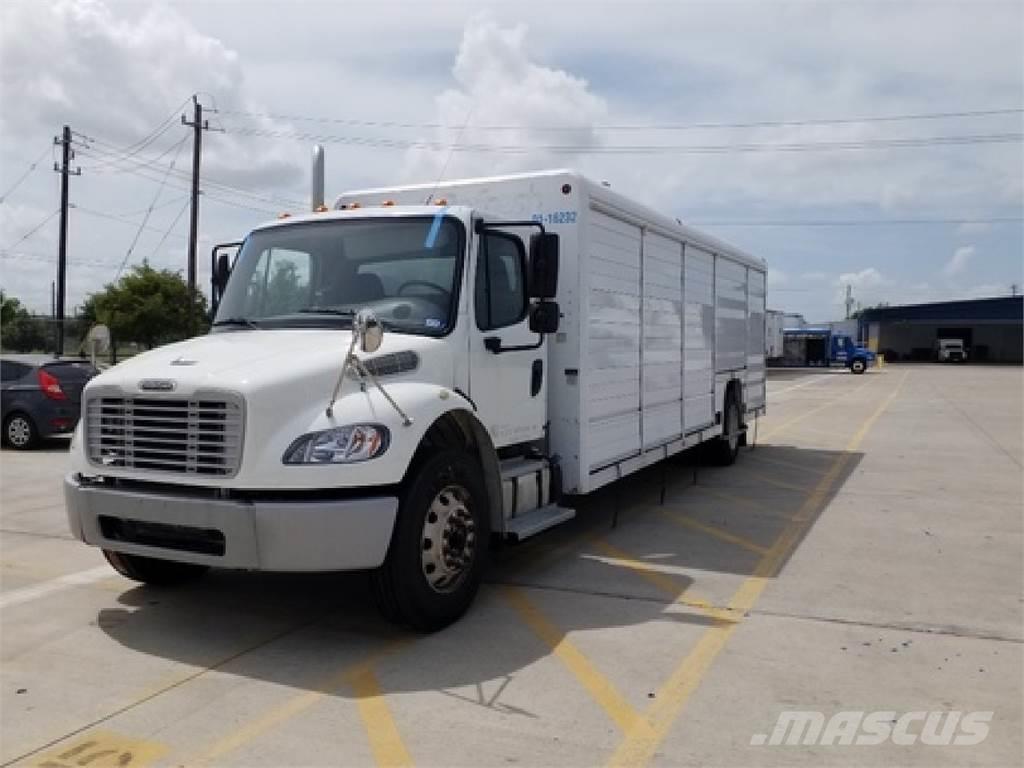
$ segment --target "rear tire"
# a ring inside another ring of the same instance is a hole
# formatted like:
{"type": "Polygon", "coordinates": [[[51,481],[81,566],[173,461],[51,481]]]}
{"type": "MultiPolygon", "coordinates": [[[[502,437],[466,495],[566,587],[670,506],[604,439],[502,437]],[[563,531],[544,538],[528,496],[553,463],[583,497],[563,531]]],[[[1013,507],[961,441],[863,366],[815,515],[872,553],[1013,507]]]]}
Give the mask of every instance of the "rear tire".
{"type": "Polygon", "coordinates": [[[372,574],[374,596],[383,615],[393,622],[406,624],[419,631],[436,631],[452,623],[465,613],[477,592],[486,560],[490,528],[487,497],[479,465],[472,457],[458,450],[444,450],[424,462],[403,493],[395,526],[385,563],[372,574]]]}
{"type": "Polygon", "coordinates": [[[157,586],[172,586],[182,584],[199,578],[209,570],[208,566],[157,559],[107,550],[103,550],[104,556],[110,565],[121,575],[136,581],[157,586]]]}
{"type": "Polygon", "coordinates": [[[25,413],[19,411],[10,414],[4,422],[3,427],[3,441],[16,450],[27,450],[35,447],[39,440],[39,432],[33,420],[25,413]]]}
{"type": "Polygon", "coordinates": [[[866,361],[859,358],[852,361],[851,366],[851,371],[855,374],[863,374],[866,369],[866,361]]]}
{"type": "Polygon", "coordinates": [[[710,461],[721,466],[728,466],[734,464],[738,456],[741,439],[741,420],[738,399],[733,391],[727,395],[722,417],[723,433],[709,444],[710,461]]]}

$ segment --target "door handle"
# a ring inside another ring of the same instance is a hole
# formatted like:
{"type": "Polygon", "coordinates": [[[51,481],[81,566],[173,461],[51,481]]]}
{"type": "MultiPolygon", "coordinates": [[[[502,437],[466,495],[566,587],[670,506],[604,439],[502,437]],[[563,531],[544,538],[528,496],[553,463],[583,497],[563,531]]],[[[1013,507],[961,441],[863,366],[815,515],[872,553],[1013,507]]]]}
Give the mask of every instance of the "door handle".
{"type": "Polygon", "coordinates": [[[531,397],[535,397],[540,392],[543,381],[543,362],[541,359],[533,360],[531,372],[531,397]]]}

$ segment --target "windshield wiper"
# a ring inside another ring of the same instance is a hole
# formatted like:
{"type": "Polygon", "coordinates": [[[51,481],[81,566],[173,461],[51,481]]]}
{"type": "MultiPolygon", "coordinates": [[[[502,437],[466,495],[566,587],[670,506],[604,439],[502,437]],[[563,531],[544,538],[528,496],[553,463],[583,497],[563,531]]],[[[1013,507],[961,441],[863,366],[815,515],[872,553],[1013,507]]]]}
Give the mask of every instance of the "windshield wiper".
{"type": "Polygon", "coordinates": [[[258,329],[259,325],[252,320],[242,317],[232,317],[218,320],[212,323],[212,327],[229,326],[238,326],[250,329],[258,329]]]}
{"type": "Polygon", "coordinates": [[[338,309],[323,307],[307,307],[297,310],[297,313],[306,314],[323,314],[343,317],[352,318],[356,315],[356,311],[351,309],[338,309]]]}

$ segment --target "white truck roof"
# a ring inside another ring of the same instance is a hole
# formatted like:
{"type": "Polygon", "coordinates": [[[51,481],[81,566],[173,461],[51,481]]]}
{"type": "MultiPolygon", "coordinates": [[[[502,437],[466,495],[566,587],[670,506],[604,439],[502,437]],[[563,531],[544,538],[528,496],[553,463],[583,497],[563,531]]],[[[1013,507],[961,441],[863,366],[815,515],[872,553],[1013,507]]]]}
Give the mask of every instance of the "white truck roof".
{"type": "MultiPolygon", "coordinates": [[[[766,262],[709,235],[705,234],[630,198],[571,169],[553,169],[523,173],[472,178],[348,191],[336,197],[334,209],[359,201],[364,207],[379,204],[381,198],[392,199],[407,212],[410,202],[415,201],[421,205],[442,198],[455,205],[466,204],[487,210],[489,201],[461,200],[457,197],[461,188],[477,190],[482,186],[501,185],[521,186],[532,181],[562,179],[578,188],[584,187],[591,197],[599,199],[606,205],[635,215],[647,222],[689,241],[699,243],[712,250],[759,269],[766,270],[766,262]]],[[[357,210],[366,211],[366,207],[357,210]]]]}

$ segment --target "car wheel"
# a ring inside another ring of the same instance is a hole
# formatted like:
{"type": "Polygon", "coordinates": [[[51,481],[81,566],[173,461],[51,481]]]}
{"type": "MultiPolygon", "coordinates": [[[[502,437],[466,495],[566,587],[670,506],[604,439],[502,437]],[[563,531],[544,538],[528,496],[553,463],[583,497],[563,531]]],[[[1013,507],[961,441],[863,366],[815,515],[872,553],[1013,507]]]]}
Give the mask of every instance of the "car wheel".
{"type": "Polygon", "coordinates": [[[458,450],[444,450],[423,463],[403,494],[395,527],[385,563],[373,573],[374,596],[383,614],[389,619],[421,631],[435,631],[448,625],[463,615],[473,600],[478,589],[487,555],[489,535],[489,511],[481,470],[475,459],[458,450]]]}
{"type": "Polygon", "coordinates": [[[855,374],[863,374],[866,369],[866,362],[862,359],[858,358],[853,361],[851,365],[851,371],[855,374]]]}
{"type": "Polygon", "coordinates": [[[103,554],[110,565],[121,575],[136,581],[157,586],[173,586],[197,579],[209,570],[208,566],[157,559],[107,550],[103,550],[103,554]]]}
{"type": "Polygon", "coordinates": [[[16,412],[8,416],[4,424],[3,431],[4,440],[13,448],[20,450],[26,450],[35,446],[39,438],[38,431],[33,421],[26,413],[16,412]]]}

